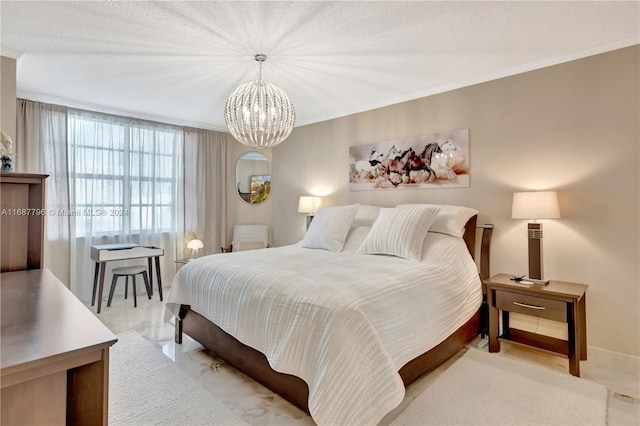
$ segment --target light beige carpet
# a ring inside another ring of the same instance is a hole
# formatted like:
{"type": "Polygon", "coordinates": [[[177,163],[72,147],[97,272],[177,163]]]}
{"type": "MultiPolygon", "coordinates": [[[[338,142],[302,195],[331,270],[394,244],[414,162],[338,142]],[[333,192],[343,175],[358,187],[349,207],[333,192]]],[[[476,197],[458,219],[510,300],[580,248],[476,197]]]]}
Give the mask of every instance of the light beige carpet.
{"type": "Polygon", "coordinates": [[[491,354],[471,348],[428,387],[393,421],[392,425],[584,425],[606,425],[607,399],[607,390],[605,386],[546,368],[507,358],[499,354],[491,354]]]}
{"type": "Polygon", "coordinates": [[[118,335],[118,341],[110,350],[109,425],[141,426],[146,425],[245,425],[247,424],[226,405],[214,397],[203,387],[176,366],[155,347],[135,331],[126,331],[118,335]]]}

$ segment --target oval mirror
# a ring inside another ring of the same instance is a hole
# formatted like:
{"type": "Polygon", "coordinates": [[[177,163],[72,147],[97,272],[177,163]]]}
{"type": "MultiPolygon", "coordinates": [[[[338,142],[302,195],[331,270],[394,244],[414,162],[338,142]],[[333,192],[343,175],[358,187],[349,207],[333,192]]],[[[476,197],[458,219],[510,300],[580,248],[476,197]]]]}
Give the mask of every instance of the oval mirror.
{"type": "Polygon", "coordinates": [[[246,152],[238,160],[236,166],[236,174],[237,192],[240,198],[246,202],[252,204],[257,204],[263,202],[269,197],[271,186],[271,177],[270,164],[268,158],[259,152],[246,152]]]}

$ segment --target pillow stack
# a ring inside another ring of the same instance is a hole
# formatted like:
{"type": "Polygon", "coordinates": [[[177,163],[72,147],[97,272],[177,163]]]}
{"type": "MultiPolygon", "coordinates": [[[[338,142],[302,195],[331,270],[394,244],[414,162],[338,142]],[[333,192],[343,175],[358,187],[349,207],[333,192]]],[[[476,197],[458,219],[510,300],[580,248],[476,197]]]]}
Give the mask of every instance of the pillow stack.
{"type": "Polygon", "coordinates": [[[327,250],[338,253],[343,250],[355,251],[361,254],[378,254],[394,256],[416,261],[422,260],[423,250],[428,233],[434,233],[460,237],[464,236],[464,228],[468,220],[479,212],[468,207],[445,205],[421,204],[410,204],[400,205],[395,208],[383,208],[376,206],[352,204],[352,205],[320,208],[310,226],[301,244],[302,247],[327,250]]]}

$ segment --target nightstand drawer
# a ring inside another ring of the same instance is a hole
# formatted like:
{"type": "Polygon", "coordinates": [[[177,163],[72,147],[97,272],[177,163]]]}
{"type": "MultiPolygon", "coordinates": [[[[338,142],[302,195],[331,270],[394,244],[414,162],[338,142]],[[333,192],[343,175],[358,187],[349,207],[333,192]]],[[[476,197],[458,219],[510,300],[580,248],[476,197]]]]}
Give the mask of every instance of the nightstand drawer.
{"type": "Polygon", "coordinates": [[[567,322],[567,313],[566,302],[555,300],[505,291],[495,290],[495,304],[496,308],[508,311],[552,320],[562,322],[567,322]]]}

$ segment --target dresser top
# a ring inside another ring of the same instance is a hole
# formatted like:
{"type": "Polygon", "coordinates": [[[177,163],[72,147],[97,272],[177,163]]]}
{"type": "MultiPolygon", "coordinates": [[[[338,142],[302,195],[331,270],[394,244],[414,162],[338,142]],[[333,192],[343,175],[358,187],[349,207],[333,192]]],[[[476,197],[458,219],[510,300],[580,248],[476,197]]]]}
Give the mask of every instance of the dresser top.
{"type": "Polygon", "coordinates": [[[57,359],[114,344],[118,339],[87,307],[48,270],[34,269],[0,274],[0,324],[1,328],[0,343],[0,367],[3,375],[31,367],[37,364],[55,361],[57,359]]]}

